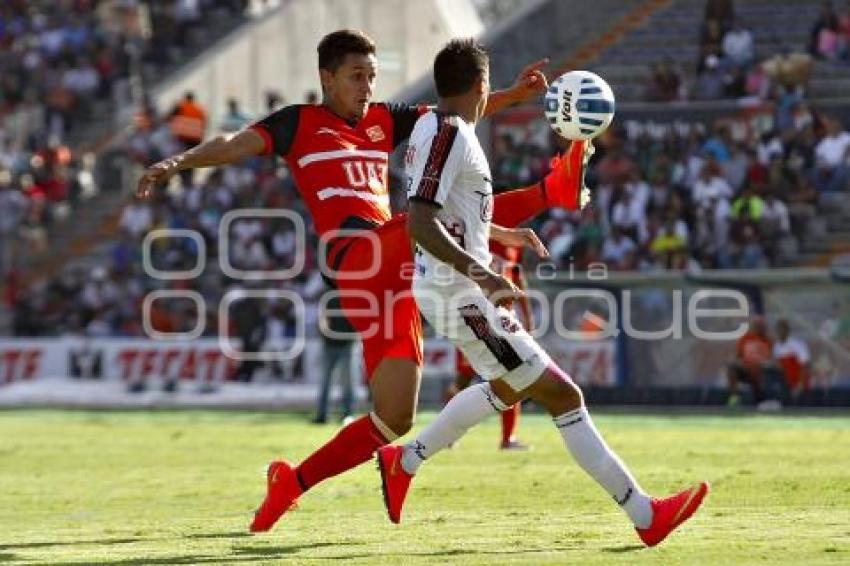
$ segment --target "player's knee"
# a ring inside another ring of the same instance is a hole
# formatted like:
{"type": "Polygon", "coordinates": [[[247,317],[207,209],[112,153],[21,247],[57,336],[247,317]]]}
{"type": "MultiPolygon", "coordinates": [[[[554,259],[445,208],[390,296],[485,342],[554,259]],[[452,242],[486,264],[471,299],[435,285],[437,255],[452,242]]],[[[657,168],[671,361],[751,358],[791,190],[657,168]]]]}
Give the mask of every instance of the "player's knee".
{"type": "Polygon", "coordinates": [[[580,389],[567,374],[555,366],[550,366],[533,387],[533,398],[543,406],[550,414],[557,415],[583,406],[584,402],[583,395],[580,389]]]}
{"type": "Polygon", "coordinates": [[[399,417],[391,421],[391,424],[389,425],[396,434],[400,437],[405,435],[412,429],[414,421],[412,414],[411,416],[399,417]]]}
{"type": "Polygon", "coordinates": [[[401,437],[412,429],[415,419],[414,411],[400,410],[395,410],[383,412],[376,411],[377,415],[385,426],[391,430],[397,437],[401,437]]]}

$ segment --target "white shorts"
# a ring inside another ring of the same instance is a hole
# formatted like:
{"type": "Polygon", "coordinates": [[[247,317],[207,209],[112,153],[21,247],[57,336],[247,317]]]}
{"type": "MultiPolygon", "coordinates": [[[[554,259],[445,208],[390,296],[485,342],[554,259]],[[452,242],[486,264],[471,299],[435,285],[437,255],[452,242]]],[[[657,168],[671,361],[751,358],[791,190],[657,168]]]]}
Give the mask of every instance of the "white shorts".
{"type": "Polygon", "coordinates": [[[478,375],[485,380],[502,379],[516,391],[524,390],[537,380],[552,362],[550,358],[534,339],[522,326],[513,312],[503,307],[497,307],[487,299],[480,288],[470,280],[461,277],[450,285],[434,284],[425,279],[414,278],[412,289],[422,315],[438,333],[444,336],[460,349],[478,375]]]}

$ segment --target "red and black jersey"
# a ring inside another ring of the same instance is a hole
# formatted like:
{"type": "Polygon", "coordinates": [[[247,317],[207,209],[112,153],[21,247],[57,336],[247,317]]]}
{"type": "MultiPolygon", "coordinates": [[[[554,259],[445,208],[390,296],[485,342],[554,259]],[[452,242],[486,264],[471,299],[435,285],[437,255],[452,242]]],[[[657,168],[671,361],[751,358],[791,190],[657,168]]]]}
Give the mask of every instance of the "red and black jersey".
{"type": "Polygon", "coordinates": [[[320,236],[329,231],[339,229],[347,219],[354,217],[372,225],[384,224],[391,216],[388,188],[388,157],[395,147],[408,138],[418,117],[427,111],[427,107],[387,103],[375,103],[370,105],[366,115],[357,123],[348,122],[323,105],[291,105],[277,111],[252,126],[266,141],[265,154],[276,153],[287,161],[301,194],[312,214],[316,228],[320,236]]]}

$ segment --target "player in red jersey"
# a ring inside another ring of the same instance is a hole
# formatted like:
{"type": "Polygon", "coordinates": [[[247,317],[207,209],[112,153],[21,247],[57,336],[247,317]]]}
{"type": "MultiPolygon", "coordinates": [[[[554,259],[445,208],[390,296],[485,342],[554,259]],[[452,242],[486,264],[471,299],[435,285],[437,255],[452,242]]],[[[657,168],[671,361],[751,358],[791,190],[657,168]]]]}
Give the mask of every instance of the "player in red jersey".
{"type": "MultiPolygon", "coordinates": [[[[323,93],[322,104],[286,106],[232,137],[220,136],[150,167],[139,181],[137,195],[142,198],[181,170],[237,163],[252,156],[275,153],[287,160],[301,195],[309,207],[326,252],[324,260],[341,295],[342,310],[363,339],[364,357],[374,411],[342,428],[337,435],[295,467],[284,461],[273,461],[268,468],[266,497],[255,515],[251,531],[268,531],[285,511],[293,507],[300,495],[316,484],[369,460],[377,448],[407,433],[413,424],[421,375],[422,355],[421,320],[410,290],[411,278],[404,268],[413,262],[405,216],[391,217],[387,186],[388,154],[409,135],[417,118],[428,109],[421,107],[371,102],[377,69],[374,42],[360,31],[341,30],[325,36],[318,45],[319,72],[323,93]]],[[[495,221],[504,226],[515,226],[549,207],[578,208],[584,169],[591,145],[574,141],[564,156],[554,162],[552,171],[539,183],[497,196],[494,207],[495,221]]],[[[540,69],[547,61],[539,61],[524,68],[510,89],[492,93],[487,102],[487,114],[542,94],[549,85],[540,69]]],[[[499,274],[488,273],[494,285],[504,284],[499,274]]],[[[518,238],[533,237],[531,230],[518,230],[518,238]]]]}
{"type": "MultiPolygon", "coordinates": [[[[533,324],[533,317],[528,296],[524,294],[527,284],[522,271],[521,262],[522,249],[516,247],[504,246],[492,240],[490,246],[494,261],[494,268],[498,268],[505,278],[512,282],[523,294],[516,302],[520,322],[528,331],[532,330],[533,324]]],[[[501,438],[500,449],[505,450],[527,450],[529,446],[516,439],[516,431],[521,411],[521,403],[517,402],[500,414],[501,422],[501,438]]],[[[470,385],[476,376],[476,372],[459,348],[456,353],[457,364],[455,380],[450,387],[447,393],[449,399],[470,385]]]]}

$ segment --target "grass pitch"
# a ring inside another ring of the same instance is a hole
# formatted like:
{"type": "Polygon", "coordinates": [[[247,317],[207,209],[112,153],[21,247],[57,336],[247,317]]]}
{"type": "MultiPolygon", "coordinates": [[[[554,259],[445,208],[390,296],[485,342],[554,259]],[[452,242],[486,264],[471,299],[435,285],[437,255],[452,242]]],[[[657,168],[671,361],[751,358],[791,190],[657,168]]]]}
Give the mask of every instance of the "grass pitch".
{"type": "Polygon", "coordinates": [[[50,411],[0,411],[0,564],[382,564],[800,564],[850,564],[850,417],[758,416],[716,417],[672,417],[597,415],[596,423],[648,490],[663,495],[702,477],[712,482],[712,491],[700,513],[657,549],[644,549],[615,504],[572,463],[555,429],[544,416],[525,416],[520,424],[521,437],[535,445],[532,452],[503,454],[497,451],[498,423],[495,418],[470,433],[456,449],[443,453],[424,466],[408,500],[403,524],[396,527],[384,515],[377,472],[371,463],[317,487],[267,535],[251,536],[245,532],[253,510],[264,495],[263,465],[273,457],[283,455],[297,461],[332,434],[336,427],[307,425],[303,416],[240,412],[99,413],[50,411]]]}

